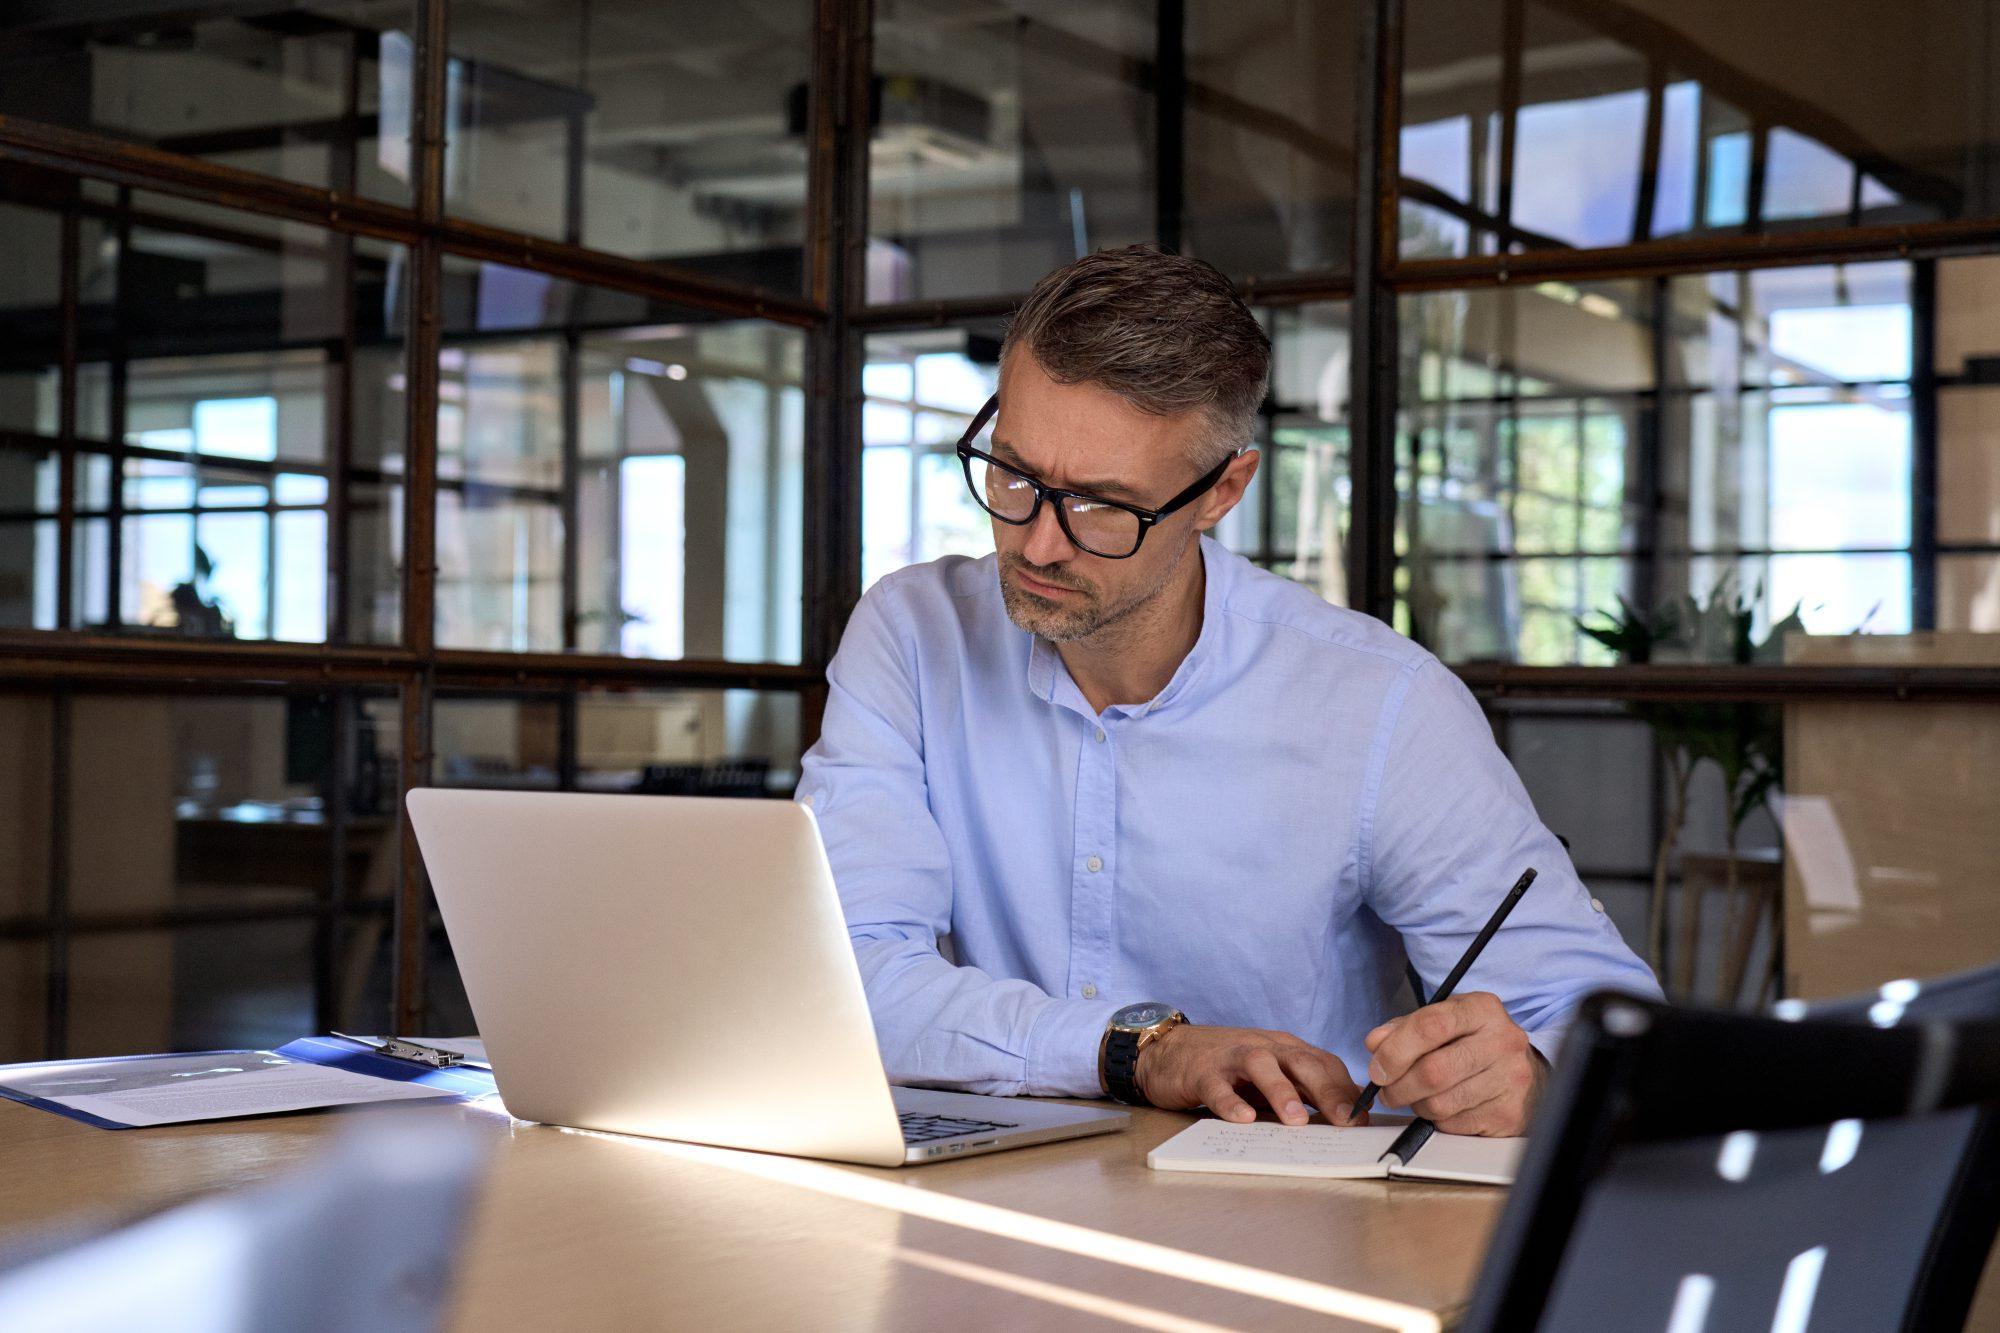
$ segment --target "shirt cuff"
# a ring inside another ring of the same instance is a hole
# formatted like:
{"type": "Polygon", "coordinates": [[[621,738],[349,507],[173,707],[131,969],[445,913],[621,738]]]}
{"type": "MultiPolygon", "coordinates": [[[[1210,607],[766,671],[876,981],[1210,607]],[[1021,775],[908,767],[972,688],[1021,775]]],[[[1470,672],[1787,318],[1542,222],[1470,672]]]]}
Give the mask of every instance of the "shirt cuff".
{"type": "Polygon", "coordinates": [[[1030,1028],[1027,1049],[1024,1090],[1029,1096],[1104,1097],[1098,1063],[1102,1039],[1111,1017],[1123,1006],[1117,1002],[1052,999],[1039,1013],[1030,1028]]]}

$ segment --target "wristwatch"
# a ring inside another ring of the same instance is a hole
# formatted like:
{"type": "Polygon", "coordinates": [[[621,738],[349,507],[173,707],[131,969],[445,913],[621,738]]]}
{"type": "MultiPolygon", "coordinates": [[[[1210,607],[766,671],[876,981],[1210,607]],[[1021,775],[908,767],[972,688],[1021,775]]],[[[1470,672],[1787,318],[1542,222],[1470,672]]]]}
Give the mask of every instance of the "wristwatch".
{"type": "Polygon", "coordinates": [[[1125,1007],[1114,1014],[1107,1025],[1100,1049],[1100,1078],[1105,1091],[1116,1100],[1127,1105],[1150,1105],[1135,1081],[1139,1058],[1145,1046],[1187,1020],[1181,1012],[1166,1003],[1146,1002],[1125,1007]]]}

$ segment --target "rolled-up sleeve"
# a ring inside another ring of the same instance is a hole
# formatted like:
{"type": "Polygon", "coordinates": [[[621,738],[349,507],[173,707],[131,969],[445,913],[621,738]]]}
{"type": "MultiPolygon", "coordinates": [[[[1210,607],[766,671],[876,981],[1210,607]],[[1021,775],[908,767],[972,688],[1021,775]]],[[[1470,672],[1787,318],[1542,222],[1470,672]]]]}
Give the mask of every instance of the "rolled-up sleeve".
{"type": "Polygon", "coordinates": [[[1524,869],[1536,868],[1538,877],[1456,989],[1459,994],[1481,991],[1496,994],[1542,1055],[1552,1060],[1573,1009],[1587,993],[1607,987],[1654,997],[1660,993],[1656,980],[1581,882],[1565,848],[1539,818],[1523,785],[1495,742],[1484,715],[1462,683],[1433,658],[1412,663],[1384,714],[1369,757],[1371,790],[1360,833],[1366,897],[1375,913],[1398,932],[1427,992],[1442,982],[1524,869]]]}
{"type": "Polygon", "coordinates": [[[805,757],[797,798],[810,806],[819,822],[868,998],[884,1064],[892,1083],[1007,1095],[1098,1096],[1097,1042],[1116,1004],[1054,998],[1026,980],[1002,979],[942,957],[938,940],[951,929],[953,878],[949,848],[929,808],[924,752],[925,740],[913,648],[897,633],[891,577],[861,599],[828,672],[829,689],[820,738],[805,757]]]}

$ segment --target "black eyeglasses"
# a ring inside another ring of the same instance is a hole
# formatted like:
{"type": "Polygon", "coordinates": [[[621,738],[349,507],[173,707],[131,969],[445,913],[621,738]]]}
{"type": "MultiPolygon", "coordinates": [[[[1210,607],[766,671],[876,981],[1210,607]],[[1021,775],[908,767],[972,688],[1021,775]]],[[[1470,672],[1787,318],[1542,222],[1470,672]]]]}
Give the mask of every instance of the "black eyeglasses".
{"type": "Polygon", "coordinates": [[[1103,558],[1122,559],[1134,555],[1151,527],[1212,489],[1242,450],[1235,450],[1201,478],[1160,507],[1151,510],[1105,498],[1048,486],[972,445],[998,409],[997,393],[981,408],[956,446],[970,491],[982,508],[999,521],[1019,527],[1033,523],[1044,500],[1055,502],[1058,521],[1069,540],[1080,549],[1103,558]]]}

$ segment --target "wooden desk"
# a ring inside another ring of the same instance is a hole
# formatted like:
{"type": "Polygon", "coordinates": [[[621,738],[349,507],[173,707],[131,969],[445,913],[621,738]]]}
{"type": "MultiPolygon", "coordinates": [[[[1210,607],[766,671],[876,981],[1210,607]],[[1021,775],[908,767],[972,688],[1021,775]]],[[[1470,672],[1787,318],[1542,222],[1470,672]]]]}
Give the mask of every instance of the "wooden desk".
{"type": "Polygon", "coordinates": [[[517,1124],[488,1108],[418,1104],[124,1132],[103,1130],[0,1101],[0,1246],[23,1231],[70,1231],[222,1188],[265,1180],[303,1161],[348,1117],[454,1117],[494,1146],[452,1303],[454,1326],[464,1328],[947,1328],[1050,1327],[1416,1329],[1446,1323],[1467,1297],[1504,1193],[1487,1187],[1377,1181],[1321,1181],[1151,1173],[1144,1154],[1191,1120],[1180,1113],[1140,1110],[1129,1132],[902,1170],[861,1168],[517,1124]]]}

